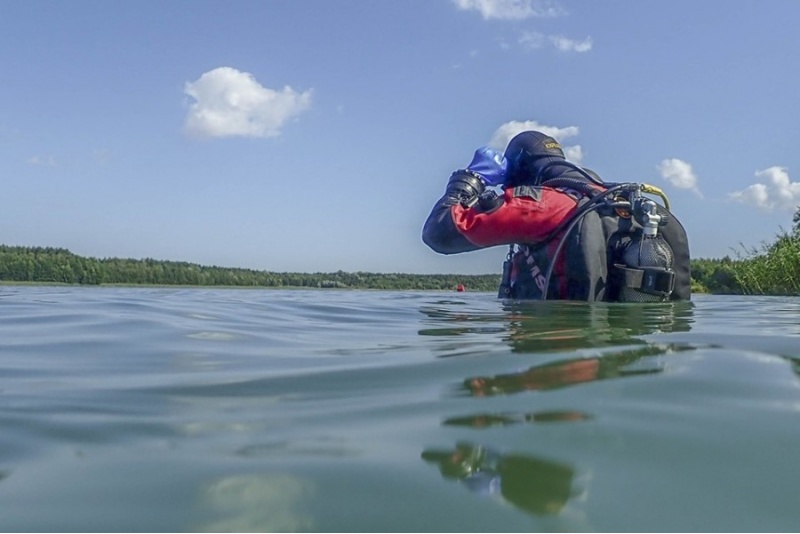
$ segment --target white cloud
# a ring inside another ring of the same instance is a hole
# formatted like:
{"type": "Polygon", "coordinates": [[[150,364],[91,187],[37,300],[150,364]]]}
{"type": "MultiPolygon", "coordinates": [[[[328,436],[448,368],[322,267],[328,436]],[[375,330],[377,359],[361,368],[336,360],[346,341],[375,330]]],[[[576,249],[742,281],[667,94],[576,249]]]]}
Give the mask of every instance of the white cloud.
{"type": "Polygon", "coordinates": [[[566,159],[574,163],[579,164],[583,161],[583,154],[581,145],[575,145],[573,146],[564,146],[563,149],[566,159]]]}
{"type": "Polygon", "coordinates": [[[570,53],[568,52],[582,53],[590,51],[593,45],[592,37],[588,37],[582,41],[572,39],[558,35],[547,35],[543,33],[535,31],[523,31],[520,35],[517,41],[522,48],[529,50],[537,50],[543,48],[548,42],[561,52],[570,53]]]}
{"type": "Polygon", "coordinates": [[[591,36],[588,37],[582,41],[579,41],[558,35],[550,36],[551,41],[557,49],[563,52],[574,52],[581,53],[590,51],[592,49],[593,43],[591,36]]]}
{"type": "Polygon", "coordinates": [[[311,104],[311,90],[300,93],[287,86],[280,90],[266,88],[256,81],[252,74],[227,67],[220,67],[204,73],[197,81],[185,83],[185,93],[196,101],[191,106],[185,122],[185,130],[189,135],[201,137],[226,137],[233,136],[256,137],[274,137],[281,135],[281,129],[287,121],[308,109],[311,104]]]}
{"type": "Polygon", "coordinates": [[[764,184],[758,183],[748,187],[744,190],[735,192],[729,194],[730,198],[744,203],[753,205],[766,211],[770,211],[772,207],[769,201],[769,195],[767,191],[767,187],[764,184]]]}
{"type": "Polygon", "coordinates": [[[663,159],[657,167],[660,173],[661,177],[677,188],[691,190],[701,197],[703,196],[697,185],[697,177],[689,163],[677,158],[663,159]]]}
{"type": "Polygon", "coordinates": [[[533,130],[541,132],[554,138],[560,142],[567,138],[576,136],[579,132],[579,128],[575,126],[571,126],[564,128],[549,126],[541,124],[536,121],[510,121],[500,126],[493,134],[489,145],[498,149],[505,149],[509,140],[519,133],[529,130],[533,130]]]}
{"type": "MultiPolygon", "coordinates": [[[[522,20],[534,17],[555,17],[569,14],[566,10],[554,1],[548,0],[451,0],[457,7],[462,10],[479,12],[484,20],[496,19],[503,20],[522,20]]],[[[554,47],[563,52],[572,52],[581,53],[591,51],[593,44],[591,36],[583,40],[578,40],[559,35],[549,35],[536,31],[529,30],[521,32],[516,43],[525,49],[532,50],[541,49],[549,41],[554,47]]],[[[510,44],[504,40],[499,43],[501,48],[506,49],[510,48],[510,44]]]]}
{"type": "MultiPolygon", "coordinates": [[[[500,126],[493,134],[488,144],[492,147],[498,150],[504,151],[509,141],[516,135],[524,131],[532,130],[541,132],[554,138],[563,144],[564,140],[578,135],[580,129],[575,126],[570,126],[563,128],[539,124],[537,121],[510,121],[500,126]]],[[[579,144],[572,146],[564,146],[565,157],[569,160],[575,163],[581,163],[583,156],[582,149],[579,144]]]]}
{"type": "Polygon", "coordinates": [[[730,193],[729,197],[735,200],[755,206],[765,211],[771,211],[775,209],[793,211],[800,207],[800,182],[791,182],[787,168],[776,166],[755,172],[755,177],[762,180],[741,191],[730,193]]]}
{"type": "Polygon", "coordinates": [[[493,19],[514,20],[521,20],[533,17],[553,17],[566,14],[564,9],[554,2],[543,0],[452,0],[460,10],[478,11],[485,20],[493,19]]]}

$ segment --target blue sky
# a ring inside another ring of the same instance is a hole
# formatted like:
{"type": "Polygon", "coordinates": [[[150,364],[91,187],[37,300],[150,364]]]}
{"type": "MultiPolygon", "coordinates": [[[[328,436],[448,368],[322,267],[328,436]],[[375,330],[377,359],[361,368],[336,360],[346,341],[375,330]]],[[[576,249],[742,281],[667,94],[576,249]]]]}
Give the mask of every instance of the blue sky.
{"type": "Polygon", "coordinates": [[[788,229],[800,198],[800,114],[797,103],[800,92],[800,3],[792,0],[695,2],[470,0],[100,1],[44,2],[31,0],[1,3],[0,12],[0,192],[0,244],[63,247],[90,257],[152,258],[277,271],[344,271],[499,273],[504,247],[454,256],[437,256],[420,241],[421,226],[453,170],[468,164],[476,147],[491,143],[501,146],[520,128],[538,128],[558,137],[573,160],[593,169],[609,181],[644,181],[663,188],[688,232],[693,257],[721,257],[772,239],[781,227],[788,229]]]}

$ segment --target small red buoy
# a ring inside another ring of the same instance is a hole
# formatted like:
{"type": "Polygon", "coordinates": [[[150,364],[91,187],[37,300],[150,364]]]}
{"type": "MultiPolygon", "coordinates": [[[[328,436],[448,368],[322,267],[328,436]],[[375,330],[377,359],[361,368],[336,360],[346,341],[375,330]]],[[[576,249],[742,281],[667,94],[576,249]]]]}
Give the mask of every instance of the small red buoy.
{"type": "Polygon", "coordinates": [[[466,289],[464,285],[465,284],[458,284],[457,288],[455,289],[459,292],[464,292],[466,289]]]}

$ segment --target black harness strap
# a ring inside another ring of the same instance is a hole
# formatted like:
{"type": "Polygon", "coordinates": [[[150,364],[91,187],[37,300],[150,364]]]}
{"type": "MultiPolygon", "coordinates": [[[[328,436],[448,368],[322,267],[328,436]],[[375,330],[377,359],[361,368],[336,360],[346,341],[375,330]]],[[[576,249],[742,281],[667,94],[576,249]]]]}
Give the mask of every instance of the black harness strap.
{"type": "Polygon", "coordinates": [[[674,271],[656,267],[647,267],[638,269],[615,263],[612,276],[619,287],[625,287],[632,288],[647,293],[664,297],[669,296],[675,288],[675,273],[674,271]]]}

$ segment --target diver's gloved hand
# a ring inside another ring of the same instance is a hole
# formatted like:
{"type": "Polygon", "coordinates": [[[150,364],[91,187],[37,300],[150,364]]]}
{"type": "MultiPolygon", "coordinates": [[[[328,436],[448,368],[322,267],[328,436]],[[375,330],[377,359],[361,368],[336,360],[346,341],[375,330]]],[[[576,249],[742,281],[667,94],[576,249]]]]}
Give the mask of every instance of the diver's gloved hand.
{"type": "Polygon", "coordinates": [[[485,146],[476,150],[472,160],[466,170],[477,175],[483,180],[486,185],[495,186],[504,183],[506,174],[508,167],[507,161],[503,154],[487,146],[485,146]]]}
{"type": "Polygon", "coordinates": [[[448,182],[445,196],[449,205],[459,204],[468,208],[473,206],[478,202],[480,195],[484,192],[485,188],[483,180],[476,173],[465,170],[458,170],[452,174],[448,182]]]}

